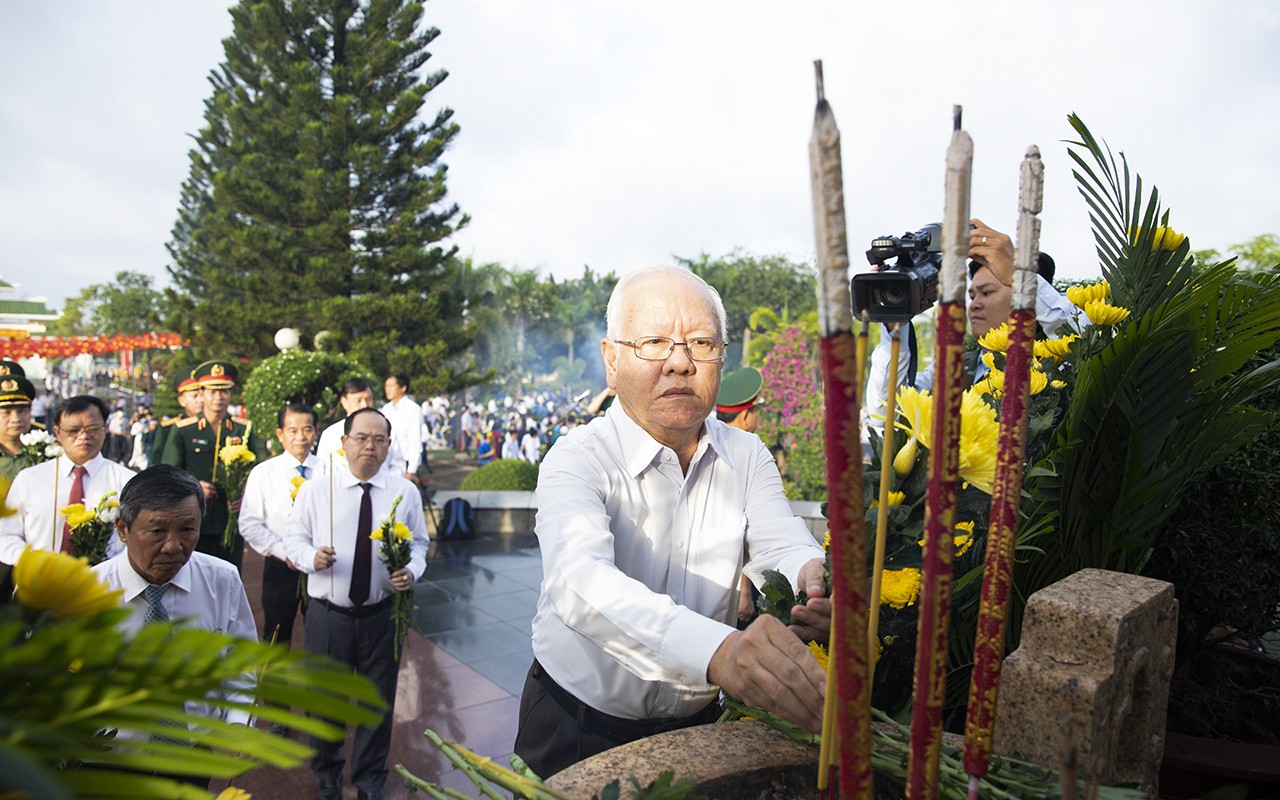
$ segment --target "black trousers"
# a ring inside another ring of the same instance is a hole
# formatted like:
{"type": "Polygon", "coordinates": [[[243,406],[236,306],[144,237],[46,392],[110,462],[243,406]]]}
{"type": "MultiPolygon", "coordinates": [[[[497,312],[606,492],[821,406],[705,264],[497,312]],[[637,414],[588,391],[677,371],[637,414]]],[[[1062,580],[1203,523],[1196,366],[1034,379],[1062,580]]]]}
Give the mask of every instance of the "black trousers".
{"type": "Polygon", "coordinates": [[[615,747],[659,733],[714,722],[721,712],[718,702],[712,702],[702,711],[689,717],[660,720],[628,720],[604,714],[583,703],[551,679],[535,659],[528,673],[522,692],[514,751],[540,777],[547,778],[578,762],[615,747]]]}
{"type": "MultiPolygon", "coordinates": [[[[348,665],[374,683],[389,706],[380,724],[372,728],[357,726],[352,746],[351,783],[364,793],[383,788],[388,774],[387,760],[389,755],[399,662],[393,658],[394,625],[391,618],[391,600],[350,612],[330,606],[325,600],[312,599],[307,606],[304,631],[304,646],[310,652],[326,655],[348,665]]],[[[313,738],[311,744],[317,753],[311,760],[311,766],[319,781],[341,783],[344,764],[343,742],[328,742],[313,738]]]]}
{"type": "Polygon", "coordinates": [[[262,641],[271,642],[274,634],[277,643],[286,646],[290,645],[295,618],[302,599],[299,576],[303,574],[290,569],[286,563],[275,557],[266,557],[263,562],[262,591],[261,600],[263,611],[263,622],[262,641]],[[280,630],[276,635],[277,624],[280,630]]]}

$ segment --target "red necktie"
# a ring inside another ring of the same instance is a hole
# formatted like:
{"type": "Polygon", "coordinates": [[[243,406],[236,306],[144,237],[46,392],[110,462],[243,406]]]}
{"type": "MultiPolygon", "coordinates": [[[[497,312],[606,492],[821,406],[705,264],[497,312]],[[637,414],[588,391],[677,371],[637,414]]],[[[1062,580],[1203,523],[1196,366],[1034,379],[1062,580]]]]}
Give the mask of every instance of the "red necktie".
{"type": "MultiPolygon", "coordinates": [[[[88,473],[83,465],[75,465],[72,470],[74,477],[69,496],[68,504],[82,503],[84,499],[84,476],[88,473]]],[[[72,552],[69,521],[64,521],[64,528],[61,546],[61,551],[68,554],[72,552]]]]}
{"type": "Polygon", "coordinates": [[[356,607],[362,606],[369,598],[370,592],[372,565],[372,541],[370,537],[373,527],[373,513],[371,495],[371,484],[363,482],[359,484],[363,491],[358,520],[357,536],[349,594],[349,598],[356,607]]]}

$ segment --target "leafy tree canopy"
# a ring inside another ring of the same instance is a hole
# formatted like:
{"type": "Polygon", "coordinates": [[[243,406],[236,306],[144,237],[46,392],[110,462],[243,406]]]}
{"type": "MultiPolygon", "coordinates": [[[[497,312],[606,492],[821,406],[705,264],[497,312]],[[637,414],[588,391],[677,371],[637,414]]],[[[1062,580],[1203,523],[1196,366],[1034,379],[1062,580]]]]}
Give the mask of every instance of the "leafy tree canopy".
{"type": "Polygon", "coordinates": [[[113,282],[96,284],[83,288],[79,294],[67,300],[61,317],[49,325],[49,333],[60,336],[129,334],[146,333],[156,330],[160,322],[158,310],[163,294],[152,287],[153,277],[136,272],[122,271],[116,274],[113,282]]]}

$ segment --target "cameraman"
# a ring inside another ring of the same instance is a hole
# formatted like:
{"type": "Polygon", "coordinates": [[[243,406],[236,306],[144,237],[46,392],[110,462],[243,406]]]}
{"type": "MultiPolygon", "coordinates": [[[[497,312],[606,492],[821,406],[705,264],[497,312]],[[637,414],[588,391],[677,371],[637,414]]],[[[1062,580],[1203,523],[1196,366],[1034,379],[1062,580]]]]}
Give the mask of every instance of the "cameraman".
{"type": "MultiPolygon", "coordinates": [[[[1011,315],[1014,247],[1011,238],[974,217],[971,221],[969,256],[970,278],[968,316],[970,332],[978,340],[991,329],[1007,322],[1011,315]]],[[[1042,252],[1039,257],[1036,300],[1036,317],[1039,329],[1047,338],[1058,338],[1060,333],[1078,332],[1073,305],[1051,284],[1055,268],[1052,258],[1042,252]]],[[[892,333],[886,328],[871,356],[865,403],[869,424],[878,429],[883,429],[892,333]]],[[[899,385],[912,385],[921,390],[932,389],[934,366],[930,365],[913,376],[909,375],[913,345],[900,347],[898,374],[899,385]]],[[[986,373],[986,367],[976,358],[972,369],[974,382],[986,373]]],[[[966,369],[971,365],[966,355],[966,369]]]]}

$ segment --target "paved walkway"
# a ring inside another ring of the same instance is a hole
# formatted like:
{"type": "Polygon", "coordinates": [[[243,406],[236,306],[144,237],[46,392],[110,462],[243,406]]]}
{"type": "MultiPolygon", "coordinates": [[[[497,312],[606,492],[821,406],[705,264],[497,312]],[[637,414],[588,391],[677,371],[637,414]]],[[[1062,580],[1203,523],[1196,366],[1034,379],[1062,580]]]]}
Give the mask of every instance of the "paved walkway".
{"type": "MultiPolygon", "coordinates": [[[[442,757],[422,734],[427,727],[505,765],[513,747],[520,689],[532,658],[530,627],[542,574],[539,553],[532,533],[480,536],[468,542],[431,543],[426,574],[415,588],[422,636],[412,632],[401,663],[390,764],[402,763],[417,776],[476,796],[471,783],[442,757]]],[[[316,782],[308,767],[287,771],[263,767],[233,782],[258,798],[304,800],[315,796],[316,782]]],[[[432,455],[439,489],[455,488],[471,459],[437,457],[432,455]]],[[[256,615],[260,616],[262,558],[248,550],[242,574],[256,615]]],[[[394,772],[386,785],[392,800],[423,796],[410,794],[394,772]]],[[[301,618],[294,631],[295,647],[302,645],[301,618]]],[[[353,800],[357,792],[348,785],[345,798],[353,800]]],[[[214,782],[212,788],[219,791],[226,782],[214,782]]]]}

